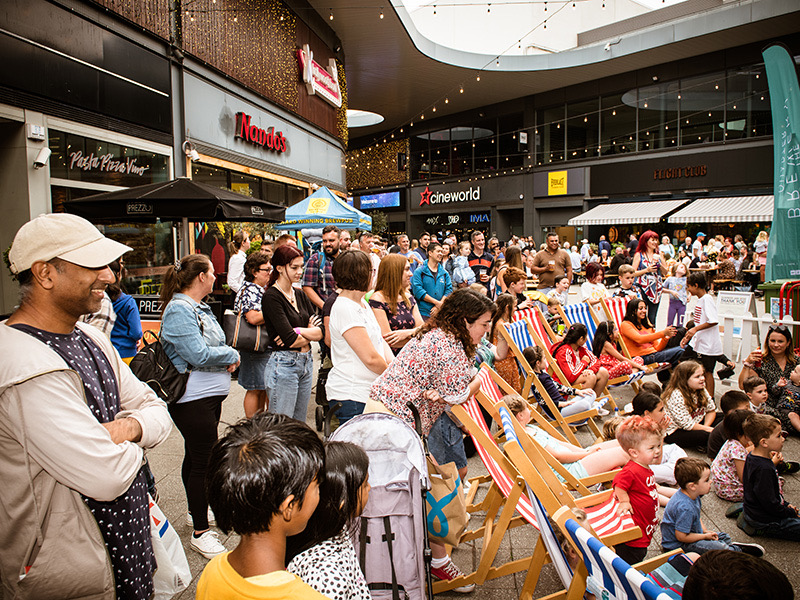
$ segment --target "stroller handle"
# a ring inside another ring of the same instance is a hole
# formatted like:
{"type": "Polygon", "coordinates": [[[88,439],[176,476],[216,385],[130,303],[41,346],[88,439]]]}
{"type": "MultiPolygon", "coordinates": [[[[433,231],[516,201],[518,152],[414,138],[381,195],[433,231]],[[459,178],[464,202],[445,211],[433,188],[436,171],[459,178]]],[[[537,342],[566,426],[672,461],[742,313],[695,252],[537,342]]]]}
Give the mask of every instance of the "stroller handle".
{"type": "Polygon", "coordinates": [[[414,421],[414,427],[417,434],[422,438],[422,431],[421,420],[418,409],[411,401],[406,403],[407,408],[411,411],[414,421]]]}

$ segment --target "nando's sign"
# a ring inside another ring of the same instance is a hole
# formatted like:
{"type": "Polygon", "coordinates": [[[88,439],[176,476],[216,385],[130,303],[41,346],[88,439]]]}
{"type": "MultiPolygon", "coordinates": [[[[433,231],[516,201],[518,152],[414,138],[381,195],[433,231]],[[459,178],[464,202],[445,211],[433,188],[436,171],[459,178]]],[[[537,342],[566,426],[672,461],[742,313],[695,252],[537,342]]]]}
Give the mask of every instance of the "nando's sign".
{"type": "Polygon", "coordinates": [[[283,153],[287,151],[287,141],[282,132],[274,132],[275,127],[270,127],[266,130],[251,124],[251,116],[239,111],[236,115],[236,127],[235,138],[240,139],[251,144],[279,153],[283,153]]]}

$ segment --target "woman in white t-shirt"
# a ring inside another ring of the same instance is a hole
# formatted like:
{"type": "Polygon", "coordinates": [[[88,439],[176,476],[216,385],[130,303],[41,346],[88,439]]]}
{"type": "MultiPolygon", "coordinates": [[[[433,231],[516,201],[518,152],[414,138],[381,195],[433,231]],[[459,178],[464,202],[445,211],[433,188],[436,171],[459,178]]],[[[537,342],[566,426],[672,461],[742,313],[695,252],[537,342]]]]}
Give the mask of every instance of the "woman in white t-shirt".
{"type": "Polygon", "coordinates": [[[592,262],[587,264],[585,270],[586,280],[581,286],[581,298],[583,302],[587,302],[599,317],[604,320],[604,315],[601,303],[601,299],[607,297],[607,289],[603,283],[605,270],[603,266],[598,262],[592,262]]]}
{"type": "Polygon", "coordinates": [[[363,412],[372,382],[386,369],[393,356],[391,349],[383,339],[380,327],[371,308],[364,298],[372,280],[372,264],[368,255],[359,249],[339,253],[333,264],[333,276],[341,291],[331,310],[329,324],[333,367],[329,374],[326,385],[327,400],[331,406],[338,402],[342,403],[336,414],[341,424],[363,412]]]}

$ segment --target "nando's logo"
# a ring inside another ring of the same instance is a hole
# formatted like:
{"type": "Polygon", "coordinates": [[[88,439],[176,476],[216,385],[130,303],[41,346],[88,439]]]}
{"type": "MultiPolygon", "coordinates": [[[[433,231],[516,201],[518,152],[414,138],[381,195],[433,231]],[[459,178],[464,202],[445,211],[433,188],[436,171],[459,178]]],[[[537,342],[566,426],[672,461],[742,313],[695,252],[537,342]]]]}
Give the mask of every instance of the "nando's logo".
{"type": "Polygon", "coordinates": [[[235,138],[243,140],[254,145],[280,153],[287,152],[287,141],[282,132],[275,132],[273,126],[266,130],[251,124],[251,116],[239,111],[236,115],[236,129],[235,138]]]}
{"type": "Polygon", "coordinates": [[[480,186],[471,187],[467,190],[463,190],[454,192],[431,192],[427,185],[425,190],[421,192],[420,206],[426,205],[450,203],[455,202],[476,201],[480,201],[480,186]]]}

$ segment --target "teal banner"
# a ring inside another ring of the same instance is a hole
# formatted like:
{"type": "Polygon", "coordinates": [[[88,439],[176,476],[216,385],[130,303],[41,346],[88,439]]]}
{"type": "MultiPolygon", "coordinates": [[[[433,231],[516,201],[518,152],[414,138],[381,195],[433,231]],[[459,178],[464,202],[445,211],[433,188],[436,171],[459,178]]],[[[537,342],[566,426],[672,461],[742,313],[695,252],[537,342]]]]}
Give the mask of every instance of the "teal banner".
{"type": "Polygon", "coordinates": [[[772,45],[763,52],[768,81],[772,113],[774,152],[774,210],[769,242],[765,278],[768,282],[780,279],[800,279],[800,91],[794,61],[783,45],[772,45]]]}

